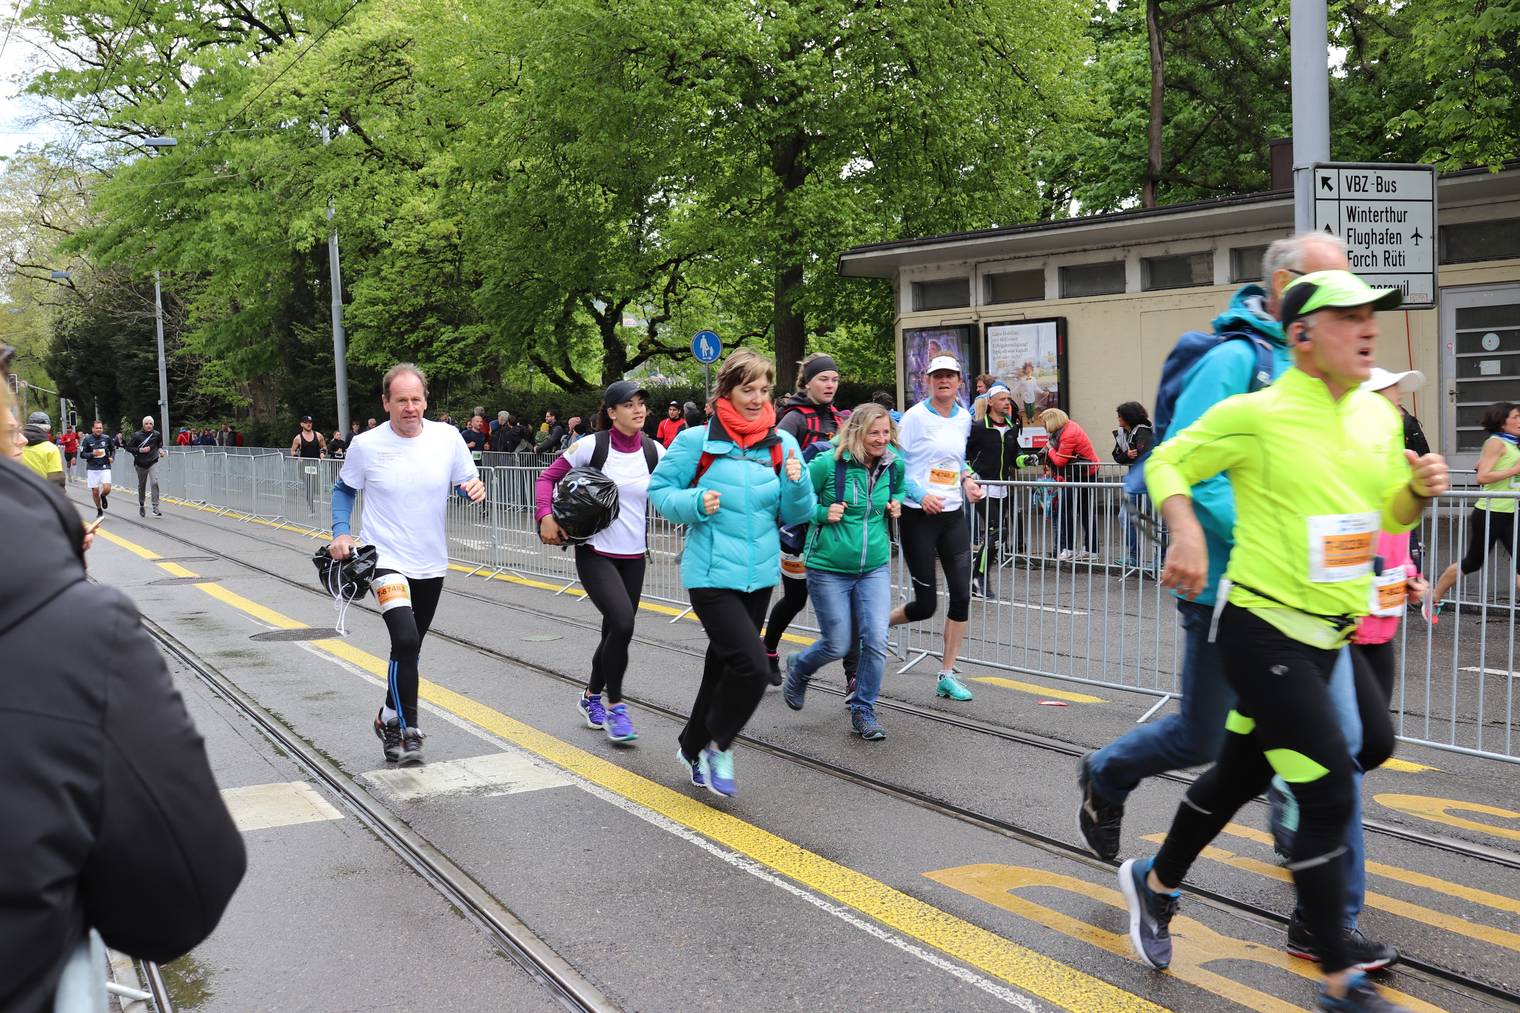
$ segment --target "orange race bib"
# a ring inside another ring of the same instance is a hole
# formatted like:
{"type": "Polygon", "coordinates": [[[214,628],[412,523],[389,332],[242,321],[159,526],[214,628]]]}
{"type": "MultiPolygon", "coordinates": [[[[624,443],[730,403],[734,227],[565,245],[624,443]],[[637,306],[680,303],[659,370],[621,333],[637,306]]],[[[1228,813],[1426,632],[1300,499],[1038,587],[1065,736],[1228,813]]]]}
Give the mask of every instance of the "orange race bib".
{"type": "Polygon", "coordinates": [[[794,578],[806,578],[806,567],[801,556],[792,554],[781,554],[781,569],[786,576],[794,578]]]}
{"type": "Polygon", "coordinates": [[[1405,570],[1399,567],[1374,578],[1371,606],[1371,613],[1376,616],[1395,617],[1403,614],[1407,597],[1407,582],[1405,570]]]}
{"type": "Polygon", "coordinates": [[[1324,515],[1307,517],[1309,545],[1308,571],[1310,581],[1317,583],[1333,583],[1356,579],[1372,573],[1375,541],[1380,521],[1378,512],[1354,514],[1324,515]]]}
{"type": "Polygon", "coordinates": [[[957,474],[955,470],[944,468],[931,468],[929,474],[930,484],[951,487],[956,486],[957,474]]]}
{"type": "Polygon", "coordinates": [[[373,586],[382,614],[396,608],[411,606],[410,588],[407,580],[403,575],[391,573],[377,578],[373,586]]]}

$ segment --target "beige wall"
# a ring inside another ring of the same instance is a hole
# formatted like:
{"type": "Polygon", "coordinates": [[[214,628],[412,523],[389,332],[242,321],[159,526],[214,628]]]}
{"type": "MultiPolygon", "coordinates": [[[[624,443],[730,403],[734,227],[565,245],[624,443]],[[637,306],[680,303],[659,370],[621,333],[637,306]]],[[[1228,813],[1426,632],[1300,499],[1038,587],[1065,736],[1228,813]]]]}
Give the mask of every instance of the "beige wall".
{"type": "MultiPolygon", "coordinates": [[[[1212,319],[1228,302],[1237,286],[1225,285],[1156,292],[1132,292],[1099,297],[1045,300],[1011,305],[900,314],[896,324],[898,362],[902,363],[902,330],[906,329],[969,323],[979,330],[981,323],[1062,316],[1067,320],[1069,396],[1072,416],[1088,430],[1100,455],[1107,456],[1108,431],[1115,425],[1113,407],[1126,400],[1137,400],[1151,408],[1164,359],[1179,335],[1189,329],[1209,329],[1212,319]]],[[[1446,386],[1440,359],[1439,310],[1415,310],[1380,314],[1379,364],[1391,370],[1420,369],[1427,377],[1426,387],[1405,403],[1419,416],[1433,446],[1439,448],[1446,386]]],[[[1442,266],[1439,277],[1440,289],[1501,283],[1520,284],[1520,260],[1442,266]]],[[[905,396],[899,379],[899,399],[905,396]]]]}

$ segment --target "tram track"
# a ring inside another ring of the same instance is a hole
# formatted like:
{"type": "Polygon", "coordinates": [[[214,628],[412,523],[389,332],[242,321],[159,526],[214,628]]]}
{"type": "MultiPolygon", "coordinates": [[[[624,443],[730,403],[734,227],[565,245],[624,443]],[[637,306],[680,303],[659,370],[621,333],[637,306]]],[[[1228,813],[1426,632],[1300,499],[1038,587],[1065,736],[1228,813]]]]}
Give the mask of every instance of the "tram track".
{"type": "MultiPolygon", "coordinates": [[[[336,797],[352,815],[491,940],[495,947],[547,990],[561,1007],[581,1013],[615,1013],[620,1009],[486,889],[353,781],[348,775],[293,732],[218,669],[160,625],[143,616],[143,626],[163,651],[197,676],[218,697],[237,710],[301,768],[336,797]]],[[[168,999],[160,977],[153,993],[168,999]]]]}
{"type": "MultiPolygon", "coordinates": [[[[933,813],[984,829],[1050,854],[1111,875],[1116,863],[1104,862],[1079,845],[807,753],[741,733],[740,742],[770,756],[876,792],[933,813]]],[[[1421,979],[1433,987],[1458,989],[1467,997],[1484,997],[1520,1007],[1520,991],[1405,953],[1400,965],[1402,972],[1421,979]]],[[[1076,758],[1086,752],[1084,748],[883,698],[878,704],[903,713],[1076,758]]],[[[1450,852],[1491,864],[1520,868],[1520,856],[1390,825],[1363,822],[1365,829],[1425,847],[1450,852]]],[[[479,655],[581,688],[583,678],[434,627],[429,634],[479,655]]],[[[1218,891],[1188,886],[1188,892],[1216,909],[1282,929],[1289,919],[1281,913],[1218,891]]],[[[269,569],[217,551],[151,525],[131,521],[136,526],[324,599],[329,597],[319,589],[269,569]]],[[[599,625],[461,590],[444,588],[456,596],[589,631],[598,630],[599,625]]],[[[683,724],[690,716],[676,708],[627,694],[624,698],[645,710],[683,724]]],[[[699,659],[704,653],[655,639],[635,637],[638,643],[699,659]]],[[[253,541],[299,553],[298,548],[243,532],[236,533],[253,541]]],[[[1195,779],[1185,775],[1167,775],[1169,780],[1186,784],[1195,779]]],[[[843,696],[836,688],[816,685],[812,688],[843,696]]],[[[354,603],[377,616],[378,611],[365,604],[354,603]]],[[[230,529],[206,524],[225,533],[230,529]]]]}

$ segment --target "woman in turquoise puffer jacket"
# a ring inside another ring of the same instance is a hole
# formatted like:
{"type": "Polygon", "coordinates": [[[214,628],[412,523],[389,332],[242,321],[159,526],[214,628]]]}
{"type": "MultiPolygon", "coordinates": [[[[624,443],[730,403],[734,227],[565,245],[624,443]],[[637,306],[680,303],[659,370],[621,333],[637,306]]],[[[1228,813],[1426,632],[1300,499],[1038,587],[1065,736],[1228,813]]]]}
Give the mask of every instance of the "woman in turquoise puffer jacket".
{"type": "Polygon", "coordinates": [[[701,685],[680,741],[679,758],[694,784],[729,798],[735,794],[732,743],[758,705],[768,683],[768,662],[760,634],[771,592],[780,579],[779,524],[798,524],[811,520],[816,499],[806,478],[795,439],[776,429],[772,396],[774,365],[746,348],[726,359],[715,381],[715,413],[708,425],[680,432],[650,478],[648,500],[666,519],[688,526],[680,570],[690,601],[709,638],[701,685]]]}

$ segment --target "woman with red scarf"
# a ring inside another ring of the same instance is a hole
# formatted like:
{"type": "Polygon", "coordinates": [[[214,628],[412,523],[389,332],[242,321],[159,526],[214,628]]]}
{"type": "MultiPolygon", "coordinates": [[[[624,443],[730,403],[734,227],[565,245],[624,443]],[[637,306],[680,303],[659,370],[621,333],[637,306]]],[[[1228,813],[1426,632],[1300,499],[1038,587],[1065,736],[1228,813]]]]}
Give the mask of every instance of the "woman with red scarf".
{"type": "Polygon", "coordinates": [[[803,469],[798,444],[790,434],[777,430],[771,395],[774,379],[773,363],[747,349],[739,349],[727,359],[716,377],[714,417],[704,425],[684,430],[676,438],[650,478],[647,497],[662,516],[687,528],[681,566],[683,587],[709,638],[701,685],[680,741],[678,758],[693,784],[729,798],[736,793],[732,744],[762,699],[768,682],[769,667],[760,632],[773,587],[780,581],[779,525],[801,524],[812,518],[816,497],[803,469]]]}

